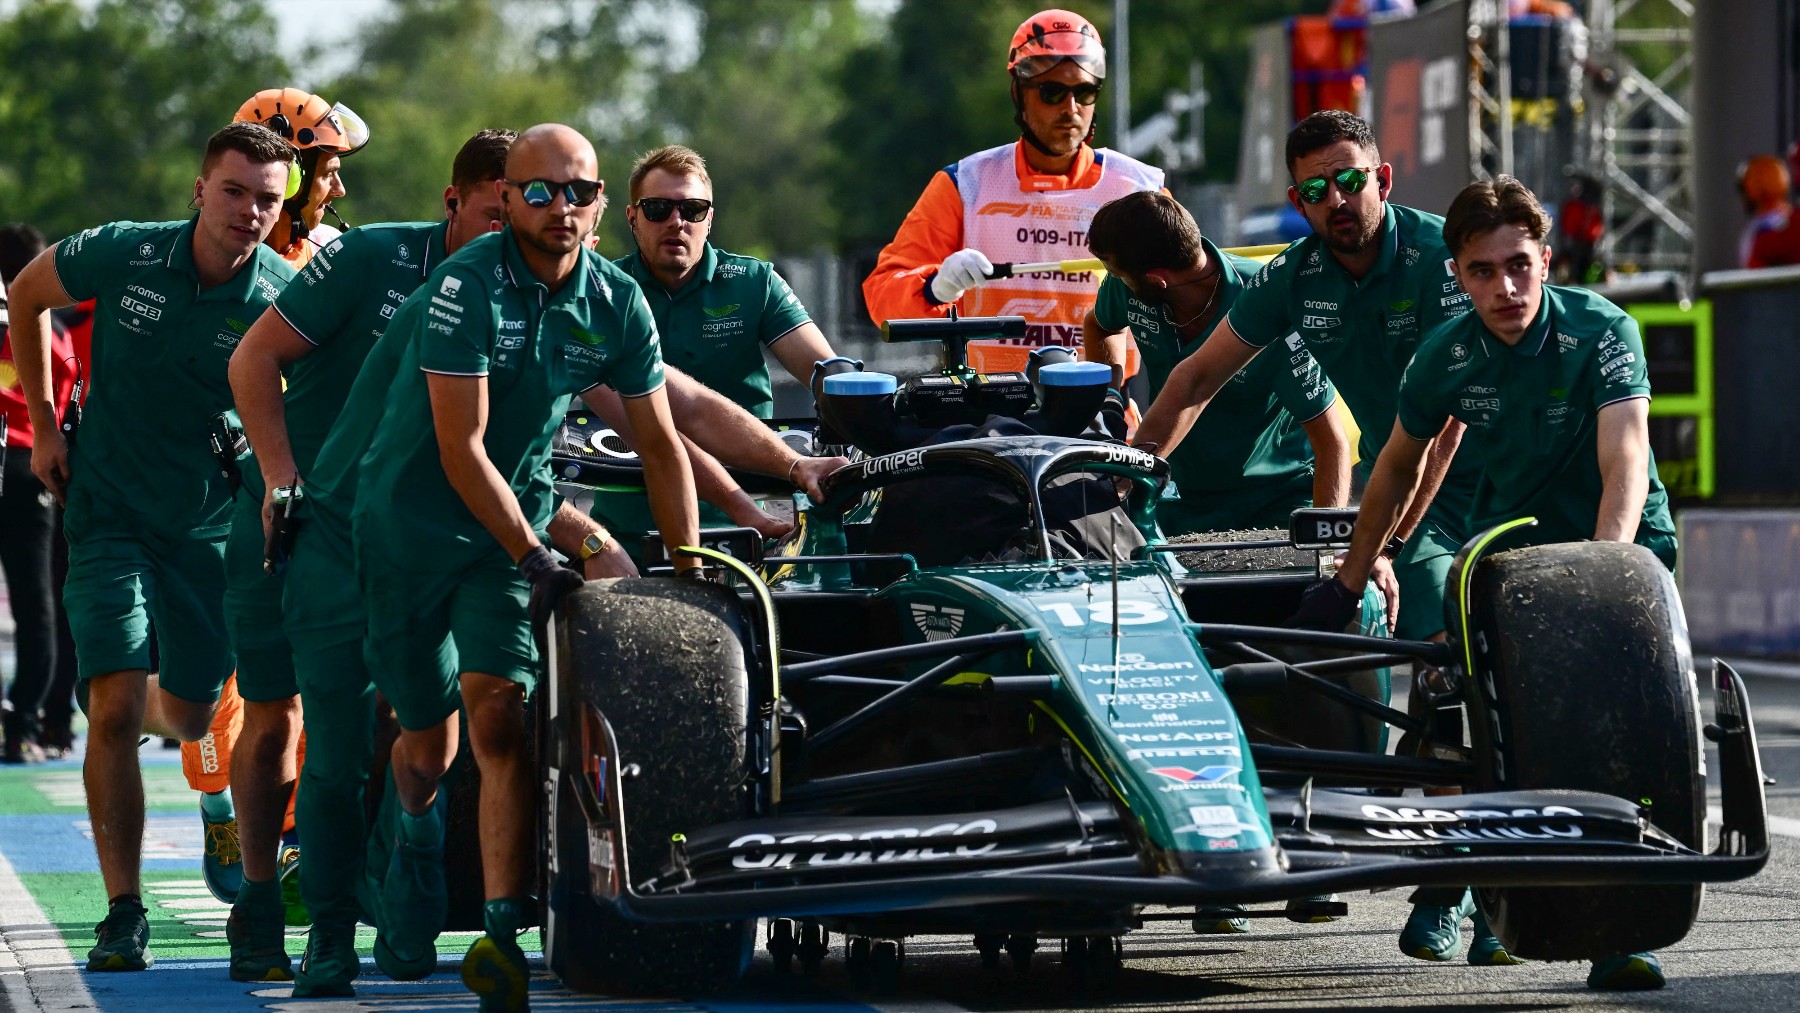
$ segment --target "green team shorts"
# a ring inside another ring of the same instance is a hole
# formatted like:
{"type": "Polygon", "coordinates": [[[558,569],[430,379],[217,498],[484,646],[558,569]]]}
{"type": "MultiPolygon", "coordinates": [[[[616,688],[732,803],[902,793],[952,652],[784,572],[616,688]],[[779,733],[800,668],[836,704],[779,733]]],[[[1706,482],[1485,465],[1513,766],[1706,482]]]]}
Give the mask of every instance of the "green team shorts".
{"type": "Polygon", "coordinates": [[[1423,519],[1415,529],[1398,559],[1394,563],[1394,571],[1400,586],[1400,608],[1394,634],[1398,639],[1424,640],[1445,630],[1444,607],[1447,579],[1455,556],[1463,543],[1430,519],[1423,519]]]}
{"type": "Polygon", "coordinates": [[[69,531],[69,573],[62,594],[76,648],[80,680],[120,671],[150,668],[149,631],[154,622],[159,644],[159,685],[177,698],[198,704],[216,701],[235,664],[223,617],[226,534],[164,537],[148,532],[87,531],[69,531]]]}
{"type": "Polygon", "coordinates": [[[309,498],[304,504],[284,582],[282,608],[287,636],[293,645],[309,644],[322,647],[363,640],[367,627],[367,612],[359,583],[348,521],[318,509],[318,501],[309,498]]]}
{"type": "Polygon", "coordinates": [[[271,703],[292,697],[298,693],[290,643],[285,631],[282,604],[284,580],[281,575],[271,576],[263,570],[265,544],[261,518],[261,503],[241,488],[234,498],[231,531],[225,546],[226,584],[223,615],[237,661],[238,691],[246,701],[271,703]]]}
{"type": "Polygon", "coordinates": [[[452,572],[436,572],[417,566],[417,559],[393,560],[365,545],[358,547],[359,574],[368,610],[368,631],[364,652],[371,676],[391,705],[402,728],[417,731],[437,725],[457,710],[461,702],[459,674],[472,671],[518,682],[529,696],[537,677],[537,653],[529,622],[529,585],[497,548],[479,561],[452,572]]]}

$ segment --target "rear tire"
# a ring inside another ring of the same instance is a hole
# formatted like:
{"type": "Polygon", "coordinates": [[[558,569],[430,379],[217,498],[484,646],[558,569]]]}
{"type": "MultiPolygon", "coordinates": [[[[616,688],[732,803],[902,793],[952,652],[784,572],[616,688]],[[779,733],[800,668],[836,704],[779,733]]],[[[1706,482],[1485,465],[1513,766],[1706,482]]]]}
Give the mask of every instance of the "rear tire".
{"type": "MultiPolygon", "coordinates": [[[[1600,792],[1644,803],[1655,826],[1696,850],[1704,850],[1705,788],[1701,765],[1697,692],[1683,612],[1670,573],[1648,549],[1628,543],[1586,542],[1530,546],[1480,560],[1474,577],[1469,635],[1476,669],[1468,695],[1481,790],[1567,789],[1600,792]]],[[[1479,889],[1477,899],[1495,934],[1515,956],[1550,960],[1594,959],[1664,947],[1683,939],[1697,918],[1702,887],[1674,886],[1479,889]]]]}
{"type": "MultiPolygon", "coordinates": [[[[671,837],[746,816],[746,734],[749,718],[745,623],[736,596],[715,585],[692,585],[665,579],[631,579],[587,584],[561,606],[555,652],[557,711],[550,738],[564,747],[545,755],[584,759],[580,748],[590,705],[611,725],[621,763],[637,766],[638,774],[623,784],[629,859],[634,880],[652,877],[668,862],[671,837]]],[[[554,778],[546,838],[555,855],[550,870],[544,946],[549,968],[576,990],[629,995],[703,992],[735,981],[750,962],[756,921],[653,923],[630,920],[590,891],[587,826],[569,783],[577,769],[554,778]]]]}

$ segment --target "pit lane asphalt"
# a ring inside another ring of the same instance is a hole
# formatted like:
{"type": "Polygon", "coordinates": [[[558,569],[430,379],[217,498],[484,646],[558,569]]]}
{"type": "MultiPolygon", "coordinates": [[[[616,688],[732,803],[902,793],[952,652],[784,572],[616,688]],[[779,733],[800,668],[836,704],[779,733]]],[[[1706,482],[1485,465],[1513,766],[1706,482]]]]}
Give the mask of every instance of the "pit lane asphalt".
{"type": "MultiPolygon", "coordinates": [[[[1778,832],[1768,869],[1749,881],[1710,887],[1698,924],[1686,940],[1660,954],[1671,984],[1659,993],[1596,993],[1585,988],[1586,965],[1534,963],[1508,968],[1472,968],[1461,962],[1429,964],[1400,955],[1394,940],[1407,912],[1406,891],[1346,895],[1350,915],[1332,924],[1306,926],[1259,918],[1244,936],[1195,936],[1184,921],[1160,921],[1127,937],[1118,982],[1105,992],[1080,993],[1058,963],[1055,940],[1040,948],[1029,973],[983,970],[967,938],[931,937],[910,940],[897,992],[877,996],[850,988],[838,938],[819,978],[777,977],[763,953],[744,981],[728,995],[685,1002],[630,1002],[571,995],[538,973],[532,1003],[538,1010],[599,1008],[622,1011],[894,1010],[1065,1011],[1115,1009],[1144,1013],[1183,1010],[1311,1010],[1440,1009],[1505,1013],[1545,1010],[1800,1010],[1800,805],[1800,680],[1749,676],[1748,686],[1765,767],[1780,783],[1767,789],[1778,832]]],[[[286,986],[243,986],[227,982],[221,961],[205,967],[159,967],[141,976],[87,976],[53,968],[0,967],[0,1006],[49,1009],[273,1009],[286,1011],[471,1010],[474,1002],[456,980],[454,959],[462,945],[451,943],[439,972],[424,982],[400,985],[381,979],[366,960],[358,1000],[293,1001],[286,986]],[[167,975],[173,988],[152,986],[167,975]]],[[[17,929],[12,913],[0,904],[0,920],[17,929]]],[[[1703,670],[1703,704],[1711,704],[1703,670]]]]}

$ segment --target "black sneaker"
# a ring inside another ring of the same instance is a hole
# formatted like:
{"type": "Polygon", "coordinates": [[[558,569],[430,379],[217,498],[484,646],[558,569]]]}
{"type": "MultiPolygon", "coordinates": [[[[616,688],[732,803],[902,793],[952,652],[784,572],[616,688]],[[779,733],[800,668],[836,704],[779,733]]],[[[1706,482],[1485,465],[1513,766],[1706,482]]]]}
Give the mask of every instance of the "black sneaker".
{"type": "Polygon", "coordinates": [[[87,970],[94,972],[143,971],[155,962],[147,946],[150,934],[146,909],[135,896],[123,896],[112,901],[107,917],[97,925],[95,931],[97,942],[88,955],[87,970]]]}

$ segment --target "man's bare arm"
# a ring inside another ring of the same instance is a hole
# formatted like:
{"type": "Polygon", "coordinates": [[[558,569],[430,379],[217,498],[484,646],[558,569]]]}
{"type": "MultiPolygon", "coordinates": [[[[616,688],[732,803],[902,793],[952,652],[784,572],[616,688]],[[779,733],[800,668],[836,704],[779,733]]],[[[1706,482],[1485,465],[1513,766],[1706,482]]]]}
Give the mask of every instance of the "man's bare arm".
{"type": "Polygon", "coordinates": [[[469,510],[515,562],[541,545],[511,488],[488,458],[483,441],[488,410],[487,377],[427,373],[427,379],[434,425],[441,460],[447,479],[469,510]]]}
{"type": "Polygon", "coordinates": [[[785,370],[803,386],[809,385],[815,363],[834,357],[834,353],[822,332],[815,323],[808,321],[791,329],[774,340],[768,347],[785,370]]]}
{"type": "Polygon", "coordinates": [[[254,322],[232,354],[228,372],[234,403],[261,473],[265,491],[263,521],[266,530],[270,520],[269,506],[274,488],[299,483],[300,477],[294,460],[285,419],[282,370],[310,353],[316,347],[292,327],[272,305],[254,322]]]}
{"type": "Polygon", "coordinates": [[[1095,313],[1091,308],[1085,313],[1082,324],[1083,352],[1086,361],[1106,364],[1112,368],[1111,386],[1117,389],[1123,389],[1130,336],[1128,331],[1108,332],[1099,323],[1095,313]]]}
{"type": "Polygon", "coordinates": [[[1447,422],[1443,431],[1431,441],[1425,460],[1423,478],[1396,532],[1401,539],[1409,539],[1427,511],[1451,464],[1466,428],[1462,422],[1453,418],[1447,422]]]}
{"type": "Polygon", "coordinates": [[[676,555],[679,547],[698,545],[698,516],[692,477],[683,443],[676,433],[664,385],[646,395],[623,400],[637,442],[636,449],[642,462],[651,511],[677,572],[700,567],[699,560],[676,555]]]}
{"type": "Polygon", "coordinates": [[[1602,482],[1602,494],[1595,526],[1594,540],[1629,542],[1634,540],[1649,490],[1649,467],[1648,398],[1639,397],[1614,402],[1601,407],[1596,418],[1596,438],[1598,461],[1602,482]]]}
{"type": "Polygon", "coordinates": [[[1301,424],[1314,454],[1313,503],[1314,507],[1341,507],[1348,503],[1351,483],[1350,450],[1348,435],[1342,419],[1340,402],[1334,401],[1325,411],[1301,424]]]}
{"type": "Polygon", "coordinates": [[[1367,583],[1377,558],[1408,514],[1407,504],[1419,496],[1431,441],[1415,440],[1397,421],[1372,471],[1360,505],[1350,547],[1338,570],[1337,579],[1351,591],[1361,591],[1367,583]]]}
{"type": "Polygon", "coordinates": [[[63,287],[55,268],[56,244],[40,254],[22,269],[9,287],[10,335],[14,359],[34,435],[31,470],[60,503],[65,503],[70,475],[66,441],[59,427],[52,379],[50,310],[68,306],[75,301],[63,287]]]}

